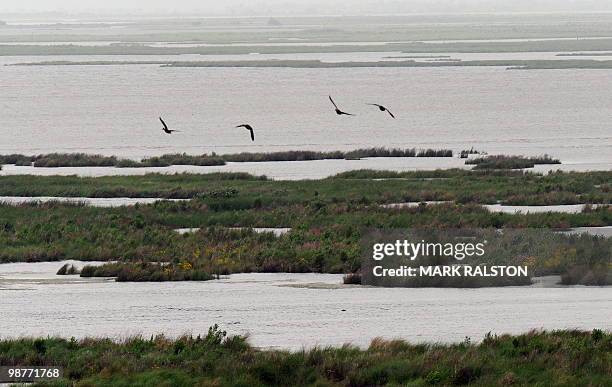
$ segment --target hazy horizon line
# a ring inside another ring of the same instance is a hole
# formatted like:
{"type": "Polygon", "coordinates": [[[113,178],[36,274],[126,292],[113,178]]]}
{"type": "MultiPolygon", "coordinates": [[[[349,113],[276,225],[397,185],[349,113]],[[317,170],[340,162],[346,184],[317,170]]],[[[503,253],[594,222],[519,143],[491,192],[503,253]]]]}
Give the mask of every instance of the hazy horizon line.
{"type": "Polygon", "coordinates": [[[264,18],[275,17],[279,18],[312,17],[395,17],[420,16],[481,16],[492,15],[497,16],[546,15],[579,15],[612,14],[612,9],[602,10],[576,11],[487,11],[477,12],[473,11],[465,12],[460,11],[438,12],[370,13],[329,13],[313,14],[309,13],[299,14],[278,14],[274,13],[266,14],[257,14],[253,15],[237,13],[213,13],[196,10],[182,11],[144,11],[140,9],[130,8],[125,9],[109,10],[78,10],[71,11],[59,10],[31,11],[33,10],[4,11],[0,10],[0,16],[43,16],[47,15],[62,16],[96,16],[100,17],[109,16],[117,17],[122,16],[127,17],[142,16],[149,17],[153,16],[158,17],[165,17],[180,16],[186,18],[264,18]]]}

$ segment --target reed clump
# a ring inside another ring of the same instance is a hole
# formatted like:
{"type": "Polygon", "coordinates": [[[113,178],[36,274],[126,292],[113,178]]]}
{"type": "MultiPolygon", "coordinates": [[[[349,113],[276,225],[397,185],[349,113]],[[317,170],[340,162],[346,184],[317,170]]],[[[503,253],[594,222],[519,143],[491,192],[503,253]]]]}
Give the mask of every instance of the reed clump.
{"type": "Polygon", "coordinates": [[[51,154],[35,156],[33,162],[34,167],[45,167],[49,168],[64,167],[109,167],[117,165],[117,158],[113,156],[94,155],[82,153],[65,154],[63,153],[53,153],[51,154]]]}
{"type": "Polygon", "coordinates": [[[358,272],[354,273],[349,273],[343,276],[343,283],[346,285],[361,285],[362,283],[362,275],[358,272]]]}
{"type": "Polygon", "coordinates": [[[474,169],[500,169],[504,170],[521,169],[533,168],[536,165],[547,165],[562,164],[558,159],[554,159],[547,155],[536,157],[509,156],[503,155],[497,155],[495,156],[489,156],[481,158],[471,159],[466,161],[466,165],[475,165],[474,169]]]}
{"type": "Polygon", "coordinates": [[[214,276],[195,267],[192,263],[184,262],[179,264],[167,263],[137,262],[139,263],[119,262],[121,263],[109,263],[99,266],[94,266],[88,265],[83,268],[80,275],[85,278],[100,277],[115,278],[117,282],[155,282],[178,281],[206,281],[214,279],[214,276]]]}
{"type": "Polygon", "coordinates": [[[189,155],[184,153],[182,154],[169,154],[157,157],[153,157],[142,159],[141,161],[127,160],[128,159],[121,160],[114,166],[122,168],[167,167],[177,165],[211,166],[221,166],[226,164],[225,160],[215,156],[202,155],[200,156],[189,155]]]}
{"type": "Polygon", "coordinates": [[[56,274],[59,275],[78,275],[80,274],[80,270],[73,264],[66,263],[58,270],[56,274]]]}

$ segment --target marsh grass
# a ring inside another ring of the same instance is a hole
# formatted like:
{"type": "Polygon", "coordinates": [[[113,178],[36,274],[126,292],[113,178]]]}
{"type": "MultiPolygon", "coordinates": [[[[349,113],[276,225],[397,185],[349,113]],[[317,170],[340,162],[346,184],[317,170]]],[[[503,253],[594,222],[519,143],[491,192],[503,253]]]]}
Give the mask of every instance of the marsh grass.
{"type": "Polygon", "coordinates": [[[479,151],[475,149],[472,147],[471,149],[467,150],[462,150],[460,154],[460,158],[462,159],[466,159],[469,158],[470,155],[477,155],[484,154],[484,152],[479,151]]]}
{"type": "Polygon", "coordinates": [[[611,263],[600,263],[593,265],[579,265],[568,268],[561,278],[561,284],[566,285],[600,286],[612,285],[612,278],[611,263]]]}
{"type": "Polygon", "coordinates": [[[175,165],[213,166],[221,166],[226,164],[225,160],[218,157],[205,155],[197,156],[189,155],[185,153],[181,154],[169,154],[157,157],[146,158],[140,161],[124,159],[117,162],[116,167],[125,168],[129,167],[133,168],[154,167],[167,167],[175,165]]]}
{"type": "Polygon", "coordinates": [[[612,334],[598,329],[588,332],[571,330],[546,332],[534,331],[517,336],[487,334],[481,342],[475,345],[469,337],[459,344],[412,344],[402,340],[374,339],[367,348],[362,349],[351,345],[332,347],[317,347],[294,352],[277,350],[260,350],[249,345],[247,337],[231,336],[217,326],[212,326],[206,334],[172,339],[159,335],[148,338],[136,336],[118,341],[105,338],[66,339],[60,338],[37,338],[5,339],[0,342],[0,363],[7,366],[51,365],[65,367],[64,378],[54,385],[145,386],[190,385],[275,386],[327,386],[468,385],[472,386],[529,385],[605,386],[612,376],[609,361],[612,334]]]}
{"type": "MultiPolygon", "coordinates": [[[[57,204],[42,206],[0,207],[0,262],[32,262],[73,260],[117,262],[130,265],[112,264],[101,267],[82,269],[82,276],[119,277],[122,271],[126,280],[163,280],[160,274],[165,272],[159,265],[139,267],[142,262],[168,262],[172,269],[189,262],[192,268],[173,271],[165,280],[194,280],[199,278],[187,276],[197,272],[212,275],[244,272],[349,273],[358,271],[362,264],[360,243],[364,227],[385,229],[425,227],[442,228],[477,227],[489,228],[518,227],[549,227],[562,228],[612,224],[612,210],[604,207],[577,214],[550,213],[517,215],[491,213],[479,206],[450,204],[404,209],[388,209],[355,203],[323,203],[316,201],[303,205],[290,205],[272,208],[257,207],[258,203],[234,202],[235,198],[214,198],[210,205],[201,200],[114,209],[70,206],[57,204]],[[290,227],[293,231],[284,235],[260,234],[247,230],[233,230],[228,228],[237,227],[290,227]],[[201,227],[199,232],[182,235],[174,233],[173,228],[201,227]]],[[[536,273],[544,275],[562,274],[566,268],[582,264],[592,265],[601,261],[601,256],[588,240],[572,242],[576,247],[550,248],[545,239],[527,243],[540,249],[532,266],[536,273]],[[581,250],[580,256],[571,252],[581,250]]],[[[600,250],[606,248],[606,244],[600,244],[600,250]]]]}
{"type": "Polygon", "coordinates": [[[560,160],[554,159],[547,155],[536,157],[509,156],[503,155],[497,155],[495,156],[489,156],[481,158],[467,160],[465,165],[475,165],[475,169],[511,169],[521,169],[532,168],[536,165],[546,165],[561,164],[560,160]]]}
{"type": "Polygon", "coordinates": [[[456,168],[452,169],[440,169],[429,171],[408,171],[400,172],[396,171],[374,170],[368,169],[354,170],[340,173],[329,178],[332,179],[352,179],[375,180],[409,179],[420,180],[451,179],[459,178],[488,176],[493,177],[519,177],[538,176],[525,171],[515,170],[477,170],[459,169],[456,168]]]}
{"type": "Polygon", "coordinates": [[[33,156],[27,156],[20,154],[12,154],[8,155],[0,155],[0,164],[13,164],[23,166],[30,166],[33,162],[33,156]]]}
{"type": "MultiPolygon", "coordinates": [[[[0,194],[14,196],[159,197],[186,197],[194,200],[117,208],[100,208],[60,203],[34,203],[18,206],[0,205],[0,262],[30,262],[76,260],[130,263],[134,275],[123,278],[152,278],[159,275],[159,266],[149,273],[137,268],[140,262],[192,263],[193,269],[208,275],[244,272],[299,272],[354,273],[361,267],[359,242],[364,228],[511,228],[561,228],[612,225],[612,207],[589,208],[581,213],[497,214],[488,211],[478,203],[495,203],[511,200],[525,203],[546,200],[611,202],[612,194],[607,187],[611,172],[534,174],[517,171],[454,171],[400,173],[361,171],[347,176],[364,178],[332,178],[314,181],[272,181],[246,174],[172,175],[119,176],[98,178],[15,176],[0,177],[0,194]],[[292,228],[291,232],[278,238],[245,230],[237,231],[226,229],[235,227],[292,228]],[[431,200],[450,201],[450,203],[412,208],[383,208],[381,204],[426,201],[431,200]],[[183,235],[171,231],[178,228],[202,228],[198,233],[183,235]],[[370,178],[382,176],[399,178],[376,180],[370,178]]],[[[535,263],[537,268],[549,267],[549,273],[560,275],[566,267],[588,263],[589,255],[567,255],[546,263],[545,257],[535,263]]]]}
{"type": "Polygon", "coordinates": [[[35,167],[45,167],[49,168],[62,167],[109,167],[117,164],[117,158],[113,156],[109,157],[100,155],[94,155],[82,153],[65,154],[61,153],[52,153],[54,154],[41,155],[33,157],[34,161],[33,162],[35,167]]]}
{"type": "Polygon", "coordinates": [[[379,204],[430,201],[453,201],[464,204],[470,203],[487,204],[506,203],[515,205],[552,204],[612,203],[612,191],[608,188],[612,172],[566,173],[554,173],[542,175],[516,170],[479,170],[475,171],[457,170],[402,172],[360,170],[343,173],[331,178],[313,181],[273,181],[243,173],[186,174],[165,175],[161,174],[149,174],[142,176],[112,176],[95,178],[70,176],[0,176],[0,196],[54,196],[108,198],[118,197],[183,199],[201,198],[205,204],[216,209],[239,209],[279,207],[294,204],[302,205],[316,199],[324,203],[359,202],[366,204],[379,204]]]}
{"type": "Polygon", "coordinates": [[[361,285],[362,283],[362,276],[361,274],[357,272],[358,273],[349,273],[344,275],[343,279],[343,283],[346,285],[361,285]]]}
{"type": "Polygon", "coordinates": [[[117,282],[156,282],[179,281],[206,281],[214,279],[214,276],[204,271],[194,267],[191,263],[185,262],[177,264],[173,263],[158,263],[146,262],[128,263],[122,262],[120,263],[109,263],[99,266],[85,266],[80,274],[84,278],[100,277],[107,278],[111,277],[115,278],[117,282]]]}
{"type": "Polygon", "coordinates": [[[80,271],[77,267],[72,264],[66,263],[58,270],[56,274],[59,275],[79,275],[80,271]]]}
{"type": "Polygon", "coordinates": [[[558,172],[543,175],[516,170],[456,170],[404,172],[376,171],[363,170],[343,173],[334,177],[315,181],[270,181],[264,175],[260,177],[242,173],[180,174],[171,175],[155,174],[135,176],[78,177],[74,176],[0,176],[0,196],[49,196],[111,198],[118,197],[179,199],[202,198],[206,204],[217,209],[236,209],[277,207],[294,204],[304,204],[315,199],[324,203],[356,202],[378,204],[430,201],[454,201],[458,203],[531,205],[544,203],[552,204],[612,203],[612,191],[609,186],[612,172],[590,172],[586,173],[558,172]]]}
{"type": "Polygon", "coordinates": [[[259,162],[282,161],[307,161],[331,159],[350,159],[392,157],[453,157],[452,150],[364,148],[346,152],[336,151],[327,152],[305,151],[291,151],[264,153],[246,153],[219,155],[214,153],[210,155],[167,154],[160,156],[145,158],[139,161],[128,159],[120,159],[115,156],[107,156],[91,154],[77,153],[72,154],[58,153],[30,156],[16,154],[0,156],[0,164],[14,164],[18,166],[28,166],[53,168],[62,167],[111,167],[128,168],[167,167],[177,165],[212,166],[222,166],[229,162],[259,162]]]}

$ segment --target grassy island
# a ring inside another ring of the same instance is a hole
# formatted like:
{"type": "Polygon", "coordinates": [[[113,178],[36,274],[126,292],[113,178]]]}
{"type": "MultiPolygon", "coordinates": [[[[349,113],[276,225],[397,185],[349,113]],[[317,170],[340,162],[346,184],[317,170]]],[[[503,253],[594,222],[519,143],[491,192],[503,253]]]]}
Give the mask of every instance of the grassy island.
{"type": "Polygon", "coordinates": [[[561,164],[560,160],[554,159],[546,155],[539,157],[504,156],[487,156],[487,157],[471,159],[466,161],[466,165],[475,165],[475,169],[521,169],[532,168],[536,165],[552,165],[561,164]]]}
{"type": "Polygon", "coordinates": [[[228,162],[260,162],[283,161],[307,161],[333,159],[352,159],[390,157],[453,157],[453,151],[445,149],[440,150],[428,149],[398,149],[376,148],[367,148],[348,151],[331,151],[327,152],[307,151],[289,151],[265,153],[243,153],[218,155],[214,153],[208,155],[168,154],[160,156],[145,158],[141,160],[122,159],[115,156],[109,156],[79,153],[57,153],[27,156],[20,154],[0,155],[0,164],[14,164],[18,166],[28,166],[52,168],[65,167],[108,167],[129,168],[166,167],[178,165],[213,166],[224,165],[228,162]]]}
{"type": "MultiPolygon", "coordinates": [[[[310,181],[275,181],[246,174],[172,175],[117,176],[100,178],[16,176],[0,176],[0,195],[14,196],[135,197],[184,198],[192,200],[115,208],[101,208],[55,202],[0,206],[0,262],[29,262],[73,260],[119,262],[81,275],[114,277],[126,281],[206,280],[221,274],[248,272],[293,272],[356,273],[361,266],[360,241],[366,228],[390,229],[417,228],[565,229],[576,227],[612,225],[611,190],[612,173],[608,172],[535,174],[518,171],[479,171],[447,170],[424,172],[355,171],[327,179],[310,181]],[[589,203],[605,204],[596,207],[590,206],[577,213],[556,212],[520,214],[494,213],[483,207],[482,203],[505,203],[529,205],[589,203]],[[292,229],[288,234],[257,233],[248,229],[256,227],[292,229]],[[437,204],[392,208],[389,203],[443,201],[437,204]],[[174,229],[197,228],[198,232],[179,234],[174,229]]],[[[566,275],[566,283],[593,282],[590,274],[597,264],[599,273],[608,271],[609,262],[596,253],[607,246],[576,236],[567,238],[570,244],[562,249],[542,250],[531,263],[534,275],[566,275]],[[569,273],[568,268],[586,264],[587,271],[569,273]],[[597,251],[585,246],[600,246],[597,251]]],[[[545,243],[530,242],[526,245],[550,246],[545,243]]]]}

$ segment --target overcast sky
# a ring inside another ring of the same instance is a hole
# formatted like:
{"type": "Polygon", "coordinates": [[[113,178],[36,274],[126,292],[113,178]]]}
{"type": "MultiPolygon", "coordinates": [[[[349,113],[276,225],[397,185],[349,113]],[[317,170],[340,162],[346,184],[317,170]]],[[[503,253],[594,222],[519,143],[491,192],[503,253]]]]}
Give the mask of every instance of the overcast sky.
{"type": "Polygon", "coordinates": [[[154,13],[164,12],[181,13],[196,13],[200,15],[282,15],[319,14],[379,14],[402,13],[449,13],[472,12],[575,12],[612,11],[612,0],[215,0],[47,0],[0,0],[0,12],[41,12],[56,11],[72,13],[97,11],[112,12],[127,10],[131,12],[154,13]]]}

